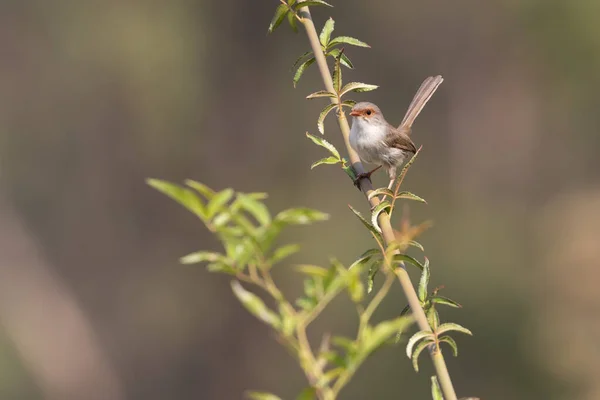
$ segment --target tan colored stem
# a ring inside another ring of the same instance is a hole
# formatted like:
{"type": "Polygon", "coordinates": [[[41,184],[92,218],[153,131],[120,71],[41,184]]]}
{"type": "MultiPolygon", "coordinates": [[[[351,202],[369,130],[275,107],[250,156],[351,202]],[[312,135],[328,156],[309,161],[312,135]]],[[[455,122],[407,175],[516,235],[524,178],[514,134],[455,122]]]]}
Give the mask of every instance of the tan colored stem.
{"type": "MultiPolygon", "coordinates": [[[[316,60],[326,90],[335,93],[331,74],[321,47],[317,33],[308,7],[302,7],[299,13],[301,21],[304,26],[316,60]]],[[[405,269],[399,268],[396,273],[409,304],[413,315],[420,330],[431,330],[424,311],[420,304],[417,294],[405,269]]],[[[448,371],[441,353],[436,353],[440,356],[430,353],[437,375],[441,385],[445,400],[453,400],[457,399],[448,371]]],[[[353,167],[358,174],[365,172],[358,154],[350,147],[349,138],[350,128],[344,112],[339,107],[337,112],[339,126],[353,167]]],[[[381,212],[378,218],[379,225],[386,245],[388,245],[396,239],[387,213],[381,212]]],[[[360,182],[360,188],[366,196],[373,191],[372,182],[363,178],[360,182]]],[[[378,196],[374,196],[369,201],[372,209],[379,204],[378,196]]],[[[331,98],[332,103],[338,104],[338,98],[331,98]]]]}

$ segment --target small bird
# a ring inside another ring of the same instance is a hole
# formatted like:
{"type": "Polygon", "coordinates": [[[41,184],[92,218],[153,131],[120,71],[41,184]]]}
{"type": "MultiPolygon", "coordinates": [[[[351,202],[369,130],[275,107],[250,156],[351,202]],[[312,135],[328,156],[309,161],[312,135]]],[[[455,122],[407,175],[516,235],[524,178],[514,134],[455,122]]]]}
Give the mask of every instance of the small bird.
{"type": "Polygon", "coordinates": [[[353,118],[349,139],[352,147],[363,161],[378,165],[376,168],[366,173],[360,173],[354,182],[358,186],[359,181],[364,178],[370,179],[370,175],[383,166],[387,169],[390,180],[388,190],[392,187],[395,181],[397,169],[408,157],[412,157],[416,152],[416,147],[410,138],[411,128],[414,121],[443,80],[442,76],[429,77],[424,80],[414,97],[399,127],[395,128],[386,121],[380,109],[374,103],[362,102],[355,104],[350,113],[353,118]]]}

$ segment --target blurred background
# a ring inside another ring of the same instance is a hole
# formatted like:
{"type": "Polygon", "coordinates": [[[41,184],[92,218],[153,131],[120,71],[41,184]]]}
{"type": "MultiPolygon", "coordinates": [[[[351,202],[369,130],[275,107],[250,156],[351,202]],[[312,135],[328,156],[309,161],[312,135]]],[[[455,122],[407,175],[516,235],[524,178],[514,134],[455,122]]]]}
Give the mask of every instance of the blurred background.
{"type": "MultiPolygon", "coordinates": [[[[300,243],[304,250],[289,261],[324,265],[332,255],[348,264],[373,244],[368,234],[347,208],[348,203],[367,213],[367,203],[338,167],[308,167],[325,153],[305,138],[305,131],[316,133],[316,118],[325,101],[305,101],[304,96],[323,87],[314,65],[293,89],[291,64],[310,47],[302,30],[296,35],[284,24],[272,36],[265,33],[278,1],[2,0],[0,12],[0,399],[218,400],[241,399],[245,389],[270,391],[290,400],[306,385],[300,370],[266,327],[249,315],[232,295],[228,277],[177,264],[180,256],[196,250],[220,250],[217,242],[191,214],[145,184],[147,176],[180,182],[191,177],[217,189],[269,192],[267,203],[273,212],[292,206],[309,206],[332,214],[328,222],[292,229],[286,239],[300,243]]],[[[599,2],[558,0],[419,2],[333,0],[334,9],[312,9],[318,30],[330,15],[336,20],[336,35],[352,35],[372,45],[372,49],[346,48],[357,69],[344,71],[345,79],[380,85],[378,91],[352,96],[379,104],[390,123],[398,124],[423,78],[440,73],[446,79],[413,127],[413,141],[425,148],[405,181],[406,188],[429,200],[429,205],[410,204],[411,221],[433,220],[435,225],[421,237],[432,266],[432,286],[445,285],[444,294],[464,304],[462,310],[444,309],[441,318],[463,324],[476,334],[472,337],[456,335],[461,355],[446,358],[459,395],[486,399],[600,399],[600,293],[598,289],[600,256],[600,99],[600,47],[599,2]]],[[[420,374],[414,373],[401,345],[376,352],[342,393],[342,399],[429,399],[430,362],[423,357],[420,374]]],[[[354,332],[357,320],[348,300],[340,299],[319,319],[314,331],[354,332]]],[[[301,279],[292,269],[281,265],[274,276],[289,296],[298,295],[301,279]]],[[[405,301],[397,285],[376,318],[391,318],[404,307],[405,301]]],[[[326,138],[343,150],[341,137],[332,117],[326,123],[326,138]]],[[[381,173],[373,179],[378,186],[388,182],[381,173]]]]}

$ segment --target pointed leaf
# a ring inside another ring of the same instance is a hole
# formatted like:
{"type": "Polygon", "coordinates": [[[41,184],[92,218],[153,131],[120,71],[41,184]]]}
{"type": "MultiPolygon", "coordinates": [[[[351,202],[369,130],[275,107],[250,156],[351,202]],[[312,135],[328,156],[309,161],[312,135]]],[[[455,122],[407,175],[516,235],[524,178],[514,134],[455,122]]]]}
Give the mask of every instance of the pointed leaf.
{"type": "Polygon", "coordinates": [[[454,357],[457,357],[458,355],[458,348],[456,343],[454,339],[449,336],[446,335],[446,336],[439,337],[438,340],[440,342],[444,342],[448,344],[452,349],[454,357]]]}
{"type": "Polygon", "coordinates": [[[422,146],[420,146],[417,150],[415,154],[413,156],[404,166],[401,171],[401,172],[398,177],[395,184],[395,190],[397,191],[401,185],[409,169],[413,163],[414,163],[422,148],[422,146]]]}
{"type": "Polygon", "coordinates": [[[410,192],[404,191],[403,192],[399,192],[397,196],[396,195],[396,199],[406,199],[418,201],[423,203],[427,204],[426,200],[410,192]]]}
{"type": "Polygon", "coordinates": [[[348,205],[351,210],[367,228],[379,243],[382,244],[383,242],[382,236],[378,230],[362,216],[363,215],[352,207],[352,206],[348,205]]]}
{"type": "Polygon", "coordinates": [[[434,340],[435,336],[434,335],[431,331],[420,331],[416,333],[409,339],[409,340],[407,344],[406,351],[406,353],[409,359],[412,358],[413,347],[414,347],[416,343],[423,339],[432,340],[434,340]]]}
{"type": "Polygon", "coordinates": [[[191,190],[166,181],[155,179],[147,179],[147,184],[173,199],[203,220],[210,218],[204,204],[201,201],[191,190]]]}
{"type": "Polygon", "coordinates": [[[237,201],[242,208],[248,212],[262,225],[268,225],[271,221],[271,217],[267,207],[266,208],[265,204],[257,200],[253,197],[249,195],[241,193],[237,193],[237,201]]]}
{"type": "Polygon", "coordinates": [[[348,270],[352,270],[354,268],[358,267],[367,263],[376,257],[380,257],[381,253],[379,249],[370,249],[366,251],[354,262],[354,263],[349,266],[348,270]]]}
{"type": "Polygon", "coordinates": [[[424,340],[416,346],[412,355],[412,361],[413,367],[417,373],[419,370],[418,363],[418,359],[421,352],[434,342],[430,340],[424,340]]]}
{"type": "Polygon", "coordinates": [[[295,88],[297,84],[303,74],[307,68],[315,62],[315,59],[316,58],[312,57],[300,64],[296,71],[293,80],[293,84],[295,88]]]}
{"type": "Polygon", "coordinates": [[[304,58],[308,57],[307,56],[312,54],[312,51],[308,51],[304,53],[299,57],[297,58],[292,67],[292,70],[296,68],[304,58]]]}
{"type": "Polygon", "coordinates": [[[204,196],[207,200],[211,200],[214,196],[216,192],[207,186],[199,182],[189,179],[188,179],[184,181],[185,184],[198,192],[204,196]]]}
{"type": "Polygon", "coordinates": [[[278,6],[272,19],[268,29],[268,33],[272,33],[281,23],[285,17],[289,9],[287,5],[282,4],[278,6]]]}
{"type": "Polygon", "coordinates": [[[404,331],[412,322],[412,317],[400,317],[395,319],[381,322],[374,327],[366,337],[362,338],[361,343],[360,343],[367,353],[367,354],[376,349],[389,339],[398,333],[404,331]]]}
{"type": "Polygon", "coordinates": [[[383,201],[377,205],[373,210],[371,216],[371,221],[374,227],[381,233],[381,228],[379,227],[378,218],[380,213],[384,212],[388,212],[391,208],[391,204],[387,201],[383,201]]]}
{"type": "Polygon", "coordinates": [[[333,110],[336,106],[337,108],[337,104],[333,103],[331,103],[326,106],[321,112],[318,118],[318,122],[317,125],[318,129],[321,134],[324,134],[324,121],[326,117],[332,109],[333,110]]]}
{"type": "Polygon", "coordinates": [[[260,320],[277,329],[282,324],[277,314],[267,308],[263,301],[259,297],[243,288],[238,281],[232,281],[231,286],[235,295],[245,308],[252,314],[260,320]]]}
{"type": "Polygon", "coordinates": [[[455,301],[443,296],[435,295],[430,298],[431,303],[447,305],[451,307],[458,308],[462,308],[462,305],[456,302],[455,301]]]}
{"type": "Polygon", "coordinates": [[[359,40],[355,38],[346,36],[340,36],[333,39],[329,42],[330,46],[345,43],[353,46],[370,48],[371,46],[366,43],[359,40]]]}
{"type": "Polygon", "coordinates": [[[333,7],[332,5],[322,0],[309,0],[298,3],[296,6],[296,10],[297,10],[303,7],[316,6],[322,6],[333,7]]]}
{"type": "Polygon", "coordinates": [[[306,387],[296,398],[296,400],[312,400],[316,399],[316,389],[312,387],[306,387]]]}
{"type": "Polygon", "coordinates": [[[359,82],[350,82],[343,87],[340,93],[340,97],[347,93],[351,91],[354,92],[365,92],[374,90],[378,88],[378,86],[376,85],[367,84],[359,82]]]}
{"type": "Polygon", "coordinates": [[[413,240],[411,240],[406,243],[407,245],[415,247],[421,250],[422,251],[424,251],[424,247],[418,242],[413,240]]]}
{"type": "Polygon", "coordinates": [[[281,398],[273,394],[265,392],[246,392],[246,397],[250,400],[282,400],[281,398]]]}
{"type": "Polygon", "coordinates": [[[393,257],[394,262],[400,263],[405,261],[410,263],[411,264],[416,266],[421,270],[425,269],[424,268],[422,264],[414,258],[405,254],[395,254],[393,257]]]}
{"type": "Polygon", "coordinates": [[[293,209],[288,209],[281,212],[274,218],[278,222],[286,224],[308,224],[314,222],[327,220],[330,216],[328,214],[315,210],[307,208],[291,208],[293,209]]]}
{"type": "Polygon", "coordinates": [[[270,261],[272,264],[276,264],[278,262],[299,251],[300,247],[299,245],[295,244],[291,244],[280,247],[274,251],[270,261]]]}
{"type": "Polygon", "coordinates": [[[418,288],[418,297],[421,302],[425,302],[427,295],[428,286],[430,278],[429,260],[425,256],[425,261],[422,272],[418,288]]]}
{"type": "Polygon", "coordinates": [[[331,156],[319,160],[315,162],[311,165],[311,169],[315,168],[317,166],[324,164],[330,164],[328,165],[336,164],[342,162],[338,158],[331,156]]]}
{"type": "Polygon", "coordinates": [[[213,262],[224,259],[224,257],[222,254],[214,252],[202,251],[191,253],[187,255],[180,258],[180,263],[185,264],[193,264],[207,261],[209,262],[213,262]]]}
{"type": "Polygon", "coordinates": [[[375,277],[381,266],[380,263],[376,263],[371,266],[371,267],[368,274],[367,291],[367,293],[371,293],[372,290],[374,285],[374,281],[375,277]]]}
{"type": "Polygon", "coordinates": [[[472,332],[466,328],[465,328],[458,324],[454,323],[443,323],[445,324],[440,325],[436,332],[438,336],[442,334],[443,333],[450,331],[456,331],[464,333],[472,336],[472,332]]]}
{"type": "Polygon", "coordinates": [[[297,33],[298,32],[297,23],[297,19],[295,13],[291,12],[288,12],[287,15],[287,19],[289,24],[293,31],[297,33]]]}
{"type": "Polygon", "coordinates": [[[326,47],[330,40],[331,34],[333,32],[335,23],[333,19],[329,18],[325,23],[319,37],[320,42],[323,47],[326,47]]]}
{"type": "Polygon", "coordinates": [[[306,136],[312,141],[319,146],[320,146],[326,149],[337,159],[341,161],[339,152],[337,150],[332,144],[328,142],[324,139],[311,135],[307,132],[306,131],[306,136]]]}
{"type": "Polygon", "coordinates": [[[322,98],[324,97],[335,98],[338,96],[335,94],[325,90],[321,90],[323,91],[318,91],[311,94],[306,97],[308,99],[322,98]]]}
{"type": "Polygon", "coordinates": [[[344,52],[343,54],[343,49],[337,48],[332,48],[328,47],[331,49],[326,52],[326,56],[331,57],[335,59],[339,58],[340,64],[350,69],[353,69],[354,67],[353,63],[350,60],[344,52]]]}
{"type": "Polygon", "coordinates": [[[439,314],[435,308],[434,306],[430,306],[426,313],[428,322],[432,330],[435,331],[438,329],[440,323],[439,314]]]}
{"type": "Polygon", "coordinates": [[[436,376],[432,376],[431,379],[431,385],[432,399],[435,400],[444,400],[443,395],[436,376]]]}
{"type": "Polygon", "coordinates": [[[388,196],[391,198],[393,198],[394,194],[390,189],[383,187],[385,188],[379,188],[375,190],[374,190],[368,194],[368,200],[371,200],[373,197],[381,195],[388,196]]]}
{"type": "Polygon", "coordinates": [[[356,104],[356,101],[350,100],[346,100],[341,103],[342,107],[343,106],[351,108],[356,104]]]}
{"type": "Polygon", "coordinates": [[[222,211],[227,202],[233,197],[234,191],[229,188],[216,193],[212,200],[208,203],[207,208],[207,215],[210,220],[216,213],[222,211]]]}
{"type": "Polygon", "coordinates": [[[296,270],[300,272],[309,276],[316,277],[324,277],[328,275],[328,269],[327,269],[323,267],[312,265],[303,264],[295,267],[296,270]]]}
{"type": "Polygon", "coordinates": [[[335,62],[333,71],[333,75],[332,77],[334,89],[339,93],[342,87],[342,72],[340,64],[340,58],[342,53],[343,55],[343,49],[335,59],[335,62]]]}

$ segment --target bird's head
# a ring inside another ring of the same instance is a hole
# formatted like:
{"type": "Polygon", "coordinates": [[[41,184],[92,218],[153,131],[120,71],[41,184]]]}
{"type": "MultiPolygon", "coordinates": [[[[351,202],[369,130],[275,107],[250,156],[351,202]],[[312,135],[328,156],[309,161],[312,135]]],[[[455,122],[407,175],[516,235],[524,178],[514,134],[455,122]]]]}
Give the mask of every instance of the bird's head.
{"type": "Polygon", "coordinates": [[[351,116],[357,121],[362,121],[370,123],[378,123],[384,121],[384,119],[380,109],[375,104],[368,102],[361,102],[356,104],[355,104],[350,113],[351,116]]]}

